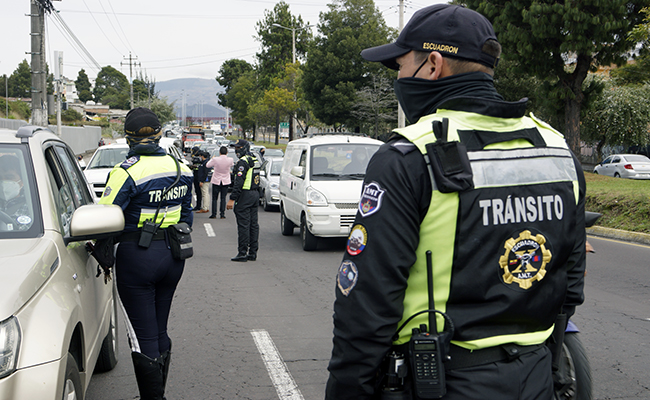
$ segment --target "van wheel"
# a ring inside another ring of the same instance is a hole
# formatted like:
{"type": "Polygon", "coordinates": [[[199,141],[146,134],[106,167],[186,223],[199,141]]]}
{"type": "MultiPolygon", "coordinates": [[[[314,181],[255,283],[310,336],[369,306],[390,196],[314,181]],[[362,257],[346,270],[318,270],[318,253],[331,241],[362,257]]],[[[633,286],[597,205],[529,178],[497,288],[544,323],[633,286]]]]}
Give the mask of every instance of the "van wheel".
{"type": "Polygon", "coordinates": [[[111,313],[109,326],[109,330],[103,341],[98,359],[95,368],[95,372],[106,372],[112,370],[118,362],[117,355],[117,312],[116,291],[114,287],[113,293],[114,293],[112,301],[111,313]]]}
{"type": "Polygon", "coordinates": [[[71,353],[68,353],[67,358],[64,385],[62,396],[62,400],[73,400],[82,399],[83,397],[81,382],[79,371],[77,364],[74,358],[71,353]]]}
{"type": "Polygon", "coordinates": [[[281,234],[285,236],[289,236],[293,235],[294,228],[295,226],[293,222],[288,219],[285,215],[283,207],[281,205],[280,209],[281,229],[281,234]]]}
{"type": "Polygon", "coordinates": [[[306,225],[306,218],[302,215],[300,227],[300,232],[303,250],[308,251],[317,250],[318,238],[311,233],[306,225]]]}

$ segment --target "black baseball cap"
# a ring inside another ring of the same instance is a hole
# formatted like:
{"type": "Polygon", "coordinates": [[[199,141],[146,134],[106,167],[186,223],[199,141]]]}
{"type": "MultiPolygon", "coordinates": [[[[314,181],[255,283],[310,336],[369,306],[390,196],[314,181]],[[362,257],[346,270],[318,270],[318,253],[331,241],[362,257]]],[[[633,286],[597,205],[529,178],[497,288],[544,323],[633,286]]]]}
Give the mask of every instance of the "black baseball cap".
{"type": "Polygon", "coordinates": [[[445,4],[436,4],[422,9],[416,12],[403,29],[396,41],[392,43],[363,50],[360,55],[367,61],[381,62],[389,68],[397,70],[399,66],[394,60],[412,50],[423,51],[438,51],[444,56],[464,59],[481,63],[491,68],[495,67],[499,59],[483,52],[482,47],[488,39],[498,40],[492,26],[488,19],[479,13],[461,6],[445,4]]]}
{"type": "Polygon", "coordinates": [[[134,136],[149,136],[153,134],[157,134],[161,129],[160,121],[155,113],[149,109],[142,107],[138,107],[129,111],[126,116],[124,126],[125,133],[134,136]],[[155,132],[140,132],[141,129],[147,127],[151,128],[155,132]]]}

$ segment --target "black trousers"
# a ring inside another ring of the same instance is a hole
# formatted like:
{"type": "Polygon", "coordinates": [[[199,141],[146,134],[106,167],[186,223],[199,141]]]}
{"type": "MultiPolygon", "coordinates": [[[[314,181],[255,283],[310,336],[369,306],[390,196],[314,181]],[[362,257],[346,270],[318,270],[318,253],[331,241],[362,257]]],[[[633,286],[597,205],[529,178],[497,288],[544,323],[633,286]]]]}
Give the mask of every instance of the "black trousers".
{"type": "Polygon", "coordinates": [[[196,197],[196,203],[195,208],[198,209],[202,208],[202,196],[200,183],[201,183],[198,179],[198,178],[195,174],[193,184],[194,182],[194,186],[196,197]]]}
{"type": "Polygon", "coordinates": [[[228,191],[228,185],[221,184],[217,185],[212,183],[212,197],[211,204],[212,202],[211,211],[211,216],[216,216],[217,212],[216,213],[217,207],[216,209],[217,201],[217,197],[220,196],[220,201],[219,212],[221,217],[225,216],[225,211],[226,207],[227,199],[226,199],[228,191]]]}
{"type": "Polygon", "coordinates": [[[238,232],[238,255],[256,255],[259,247],[258,243],[259,229],[258,220],[259,194],[259,190],[242,190],[242,191],[234,207],[234,212],[237,220],[238,232]]]}
{"type": "Polygon", "coordinates": [[[138,246],[137,242],[127,241],[119,243],[116,258],[116,282],[120,298],[126,312],[131,329],[127,329],[132,350],[141,353],[153,359],[170,349],[170,340],[167,334],[167,325],[173,296],[184,269],[184,261],[174,259],[167,245],[165,240],[154,240],[147,249],[138,246]]]}
{"type": "Polygon", "coordinates": [[[546,345],[537,350],[524,354],[512,361],[504,361],[466,368],[446,371],[447,393],[442,400],[473,400],[492,399],[515,400],[552,400],[554,395],[551,371],[551,354],[546,345]]]}

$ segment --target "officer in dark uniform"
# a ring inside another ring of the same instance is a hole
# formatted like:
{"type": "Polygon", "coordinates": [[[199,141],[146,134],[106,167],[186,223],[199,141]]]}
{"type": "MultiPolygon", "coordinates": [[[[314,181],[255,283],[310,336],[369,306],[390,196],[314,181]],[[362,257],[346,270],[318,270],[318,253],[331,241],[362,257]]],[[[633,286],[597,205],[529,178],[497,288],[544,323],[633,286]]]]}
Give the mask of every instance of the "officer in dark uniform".
{"type": "Polygon", "coordinates": [[[165,386],[171,358],[171,342],[166,330],[173,296],[184,269],[184,261],[173,259],[169,244],[169,239],[166,228],[179,222],[185,222],[191,225],[193,220],[191,205],[192,172],[166,153],[158,144],[161,136],[161,126],[157,117],[151,110],[141,107],[130,110],[126,117],[124,127],[130,150],[126,161],[114,167],[109,176],[100,204],[116,204],[122,207],[125,217],[125,229],[118,239],[119,243],[116,256],[116,284],[127,318],[129,341],[132,351],[132,358],[141,399],[163,399],[165,386]],[[147,248],[140,241],[145,220],[153,220],[159,205],[161,209],[154,221],[160,225],[147,248]],[[180,173],[180,181],[171,187],[180,173]],[[165,189],[172,187],[165,195],[165,189]]]}
{"type": "Polygon", "coordinates": [[[256,159],[250,152],[250,146],[249,142],[243,139],[239,139],[235,144],[235,151],[239,159],[234,168],[234,178],[233,189],[226,207],[229,210],[234,208],[235,215],[237,220],[238,234],[238,254],[230,260],[240,262],[255,261],[257,257],[259,229],[258,220],[259,192],[259,172],[254,168],[256,159]]]}
{"type": "Polygon", "coordinates": [[[202,211],[202,203],[201,182],[198,169],[204,161],[200,156],[201,152],[200,147],[196,146],[191,149],[191,163],[190,167],[193,172],[193,182],[195,191],[196,201],[195,207],[192,209],[195,211],[202,211]]]}
{"type": "MultiPolygon", "coordinates": [[[[508,399],[553,399],[551,355],[546,344],[562,314],[570,316],[583,299],[585,243],[584,210],[585,183],[582,169],[560,133],[533,116],[525,116],[526,100],[507,103],[495,89],[492,77],[501,49],[489,21],[477,12],[459,6],[436,4],[416,12],[394,43],[364,50],[361,56],[399,71],[394,91],[411,125],[398,130],[375,154],[368,165],[358,211],[347,249],[337,275],[333,347],[326,390],[327,400],[394,398],[418,398],[408,349],[413,330],[428,322],[427,251],[431,252],[434,308],[449,317],[436,316],[436,328],[449,348],[450,360],[436,359],[445,366],[446,400],[508,399]],[[397,374],[388,379],[383,360],[403,360],[407,377],[397,374]]],[[[432,389],[440,380],[423,372],[421,376],[432,389]]]]}

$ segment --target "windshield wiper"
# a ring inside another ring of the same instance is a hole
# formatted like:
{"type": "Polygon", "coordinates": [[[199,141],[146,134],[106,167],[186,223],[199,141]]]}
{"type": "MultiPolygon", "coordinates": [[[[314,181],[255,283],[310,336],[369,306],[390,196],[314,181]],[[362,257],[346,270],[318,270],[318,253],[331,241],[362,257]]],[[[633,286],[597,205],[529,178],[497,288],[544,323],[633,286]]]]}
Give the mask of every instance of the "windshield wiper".
{"type": "Polygon", "coordinates": [[[336,178],[340,177],[340,175],[335,173],[314,173],[313,172],[312,177],[318,176],[329,177],[336,177],[336,178]]]}
{"type": "Polygon", "coordinates": [[[353,173],[349,174],[343,174],[340,176],[349,177],[355,179],[363,180],[365,177],[365,173],[353,173]]]}

